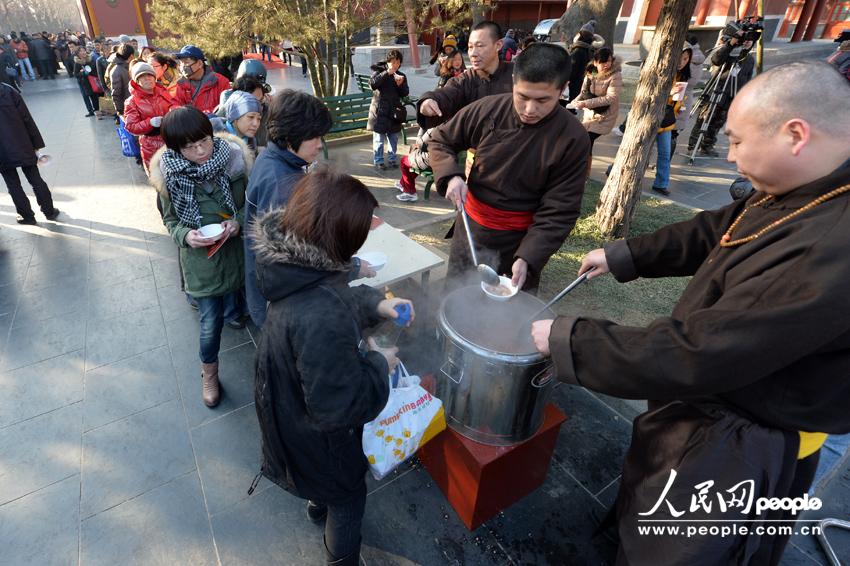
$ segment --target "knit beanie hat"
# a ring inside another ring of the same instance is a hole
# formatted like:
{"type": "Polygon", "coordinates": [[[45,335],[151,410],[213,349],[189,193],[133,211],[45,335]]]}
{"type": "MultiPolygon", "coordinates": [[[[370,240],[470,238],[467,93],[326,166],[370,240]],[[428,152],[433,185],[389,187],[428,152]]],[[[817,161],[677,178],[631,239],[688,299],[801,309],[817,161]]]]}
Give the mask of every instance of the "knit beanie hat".
{"type": "Polygon", "coordinates": [[[261,113],[261,107],[260,103],[252,94],[242,91],[233,91],[228,98],[224,106],[225,114],[226,119],[230,122],[234,122],[249,112],[254,112],[261,113]]]}
{"type": "Polygon", "coordinates": [[[155,72],[152,66],[146,63],[142,62],[138,62],[132,66],[130,72],[132,80],[138,82],[139,77],[145,74],[149,74],[155,77],[155,72]]]}
{"type": "Polygon", "coordinates": [[[580,28],[580,30],[584,30],[588,31],[592,33],[595,33],[595,28],[597,23],[595,19],[591,19],[580,28]]]}

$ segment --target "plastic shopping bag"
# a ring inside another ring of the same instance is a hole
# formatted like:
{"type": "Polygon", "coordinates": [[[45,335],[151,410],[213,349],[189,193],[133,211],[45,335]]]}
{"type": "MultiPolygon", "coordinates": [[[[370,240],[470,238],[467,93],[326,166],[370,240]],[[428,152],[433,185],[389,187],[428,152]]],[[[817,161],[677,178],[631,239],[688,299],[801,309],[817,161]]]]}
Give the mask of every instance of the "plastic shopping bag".
{"type": "Polygon", "coordinates": [[[419,377],[410,375],[400,361],[398,367],[398,386],[391,388],[387,405],[375,419],[364,426],[362,442],[364,451],[373,475],[377,480],[381,479],[412,455],[422,446],[446,428],[446,422],[442,402],[421,387],[419,377]]]}
{"type": "Polygon", "coordinates": [[[130,132],[126,130],[124,120],[120,119],[117,131],[122,147],[122,152],[125,157],[140,157],[140,149],[139,144],[135,137],[130,132]]]}

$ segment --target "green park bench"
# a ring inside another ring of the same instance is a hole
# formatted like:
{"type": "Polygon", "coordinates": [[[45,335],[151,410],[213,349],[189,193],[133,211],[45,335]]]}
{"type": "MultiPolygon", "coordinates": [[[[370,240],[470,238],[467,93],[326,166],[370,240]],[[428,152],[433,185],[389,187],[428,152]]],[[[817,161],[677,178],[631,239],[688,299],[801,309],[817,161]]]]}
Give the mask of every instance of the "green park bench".
{"type": "MultiPolygon", "coordinates": [[[[358,88],[361,92],[370,94],[372,93],[372,89],[370,85],[370,75],[354,73],[354,78],[358,88]]],[[[415,112],[417,102],[419,100],[417,97],[407,96],[402,99],[405,105],[413,106],[412,107],[415,112]]]]}
{"type": "MultiPolygon", "coordinates": [[[[369,109],[372,98],[371,93],[360,92],[352,94],[321,98],[330,111],[333,124],[328,134],[365,129],[368,121],[369,109]]],[[[415,111],[409,112],[405,124],[415,121],[415,111]]],[[[324,157],[328,158],[327,145],[323,136],[322,145],[324,157]]],[[[405,127],[401,128],[403,143],[408,144],[405,127]]]]}

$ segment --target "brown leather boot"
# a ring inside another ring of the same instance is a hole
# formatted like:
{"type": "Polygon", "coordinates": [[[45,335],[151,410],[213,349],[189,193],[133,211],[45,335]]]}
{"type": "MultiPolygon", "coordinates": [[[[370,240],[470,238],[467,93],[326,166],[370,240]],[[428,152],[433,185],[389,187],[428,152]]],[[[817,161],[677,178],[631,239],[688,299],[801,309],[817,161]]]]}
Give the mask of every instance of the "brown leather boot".
{"type": "Polygon", "coordinates": [[[218,405],[220,398],[220,389],[218,375],[218,362],[212,363],[202,363],[203,400],[206,406],[211,408],[218,405]]]}

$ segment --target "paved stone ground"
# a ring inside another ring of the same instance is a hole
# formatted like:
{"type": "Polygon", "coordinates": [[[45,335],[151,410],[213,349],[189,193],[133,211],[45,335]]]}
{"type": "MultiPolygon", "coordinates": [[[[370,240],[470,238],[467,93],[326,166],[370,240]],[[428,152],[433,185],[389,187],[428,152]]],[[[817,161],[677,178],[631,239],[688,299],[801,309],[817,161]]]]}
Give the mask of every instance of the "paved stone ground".
{"type": "MultiPolygon", "coordinates": [[[[0,425],[0,545],[3,564],[321,564],[321,529],[306,521],[303,502],[264,481],[251,498],[245,492],[259,466],[259,437],[252,399],[252,358],[255,346],[250,331],[225,330],[220,361],[225,395],[218,408],[209,410],[200,401],[196,313],[188,308],[180,293],[174,245],[164,231],[154,205],[154,193],[133,161],[122,157],[112,122],[86,118],[76,85],[66,79],[26,86],[25,96],[54,159],[42,171],[63,214],[57,223],[42,221],[38,227],[18,227],[9,197],[0,193],[0,425]]],[[[642,405],[595,395],[564,385],[556,390],[553,401],[571,417],[560,432],[556,456],[543,487],[473,532],[466,531],[426,472],[413,462],[380,483],[371,480],[363,534],[366,564],[609,564],[615,551],[602,540],[591,540],[591,510],[602,510],[613,501],[633,419],[642,405]]],[[[448,208],[439,199],[407,205],[395,204],[392,174],[376,175],[369,166],[369,143],[331,148],[332,161],[361,175],[382,201],[381,213],[390,224],[403,226],[444,215],[448,208]]],[[[850,476],[846,462],[822,488],[831,516],[847,517],[850,476]]],[[[800,539],[789,550],[783,564],[826,564],[812,539],[800,539]]],[[[278,79],[297,87],[300,71],[286,68],[278,79]]]]}

